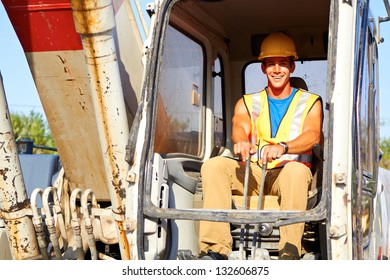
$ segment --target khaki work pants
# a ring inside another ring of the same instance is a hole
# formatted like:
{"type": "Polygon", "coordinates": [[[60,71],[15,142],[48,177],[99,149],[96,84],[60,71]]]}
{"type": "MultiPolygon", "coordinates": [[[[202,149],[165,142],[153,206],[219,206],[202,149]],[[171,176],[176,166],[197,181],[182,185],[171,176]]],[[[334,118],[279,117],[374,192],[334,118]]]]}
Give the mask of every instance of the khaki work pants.
{"type": "MultiPolygon", "coordinates": [[[[206,161],[202,166],[201,172],[203,193],[204,197],[204,209],[232,209],[232,195],[243,195],[244,189],[245,164],[230,158],[222,157],[215,157],[206,161]]],[[[308,194],[308,188],[312,179],[312,175],[310,169],[301,163],[297,162],[290,162],[282,168],[280,172],[272,183],[265,184],[264,194],[275,195],[279,197],[280,210],[306,210],[308,194]]],[[[230,224],[222,222],[201,221],[199,234],[200,242],[200,251],[206,253],[210,250],[226,255],[230,253],[232,249],[232,237],[230,231],[230,224]]],[[[291,244],[301,255],[301,241],[304,229],[304,223],[299,223],[280,227],[280,234],[279,251],[285,250],[286,247],[291,248],[291,244]]],[[[257,164],[251,162],[248,191],[248,196],[253,195],[258,195],[262,170],[257,164]]]]}

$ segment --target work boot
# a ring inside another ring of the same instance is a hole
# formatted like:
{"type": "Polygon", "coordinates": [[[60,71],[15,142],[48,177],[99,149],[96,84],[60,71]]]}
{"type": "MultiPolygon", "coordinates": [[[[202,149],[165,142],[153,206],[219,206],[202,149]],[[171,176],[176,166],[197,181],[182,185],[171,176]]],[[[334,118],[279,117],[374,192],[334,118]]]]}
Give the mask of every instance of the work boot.
{"type": "Polygon", "coordinates": [[[226,255],[220,254],[220,253],[209,250],[206,254],[201,255],[200,260],[226,260],[228,259],[226,255]]]}
{"type": "Polygon", "coordinates": [[[282,253],[280,257],[279,256],[279,260],[300,260],[300,257],[297,255],[292,254],[288,253],[282,253]]]}
{"type": "Polygon", "coordinates": [[[279,260],[300,260],[300,258],[297,247],[289,243],[286,243],[284,247],[280,252],[279,250],[279,260]]]}

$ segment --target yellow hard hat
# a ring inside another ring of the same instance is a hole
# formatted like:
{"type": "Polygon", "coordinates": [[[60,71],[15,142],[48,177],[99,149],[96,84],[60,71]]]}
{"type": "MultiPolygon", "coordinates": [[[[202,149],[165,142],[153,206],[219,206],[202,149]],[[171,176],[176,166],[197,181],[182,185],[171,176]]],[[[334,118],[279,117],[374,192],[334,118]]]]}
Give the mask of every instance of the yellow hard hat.
{"type": "Polygon", "coordinates": [[[264,58],[273,57],[293,57],[294,60],[297,60],[298,58],[294,42],[290,37],[285,34],[281,32],[275,32],[277,33],[272,33],[266,37],[261,44],[260,53],[258,58],[261,62],[264,58]]]}

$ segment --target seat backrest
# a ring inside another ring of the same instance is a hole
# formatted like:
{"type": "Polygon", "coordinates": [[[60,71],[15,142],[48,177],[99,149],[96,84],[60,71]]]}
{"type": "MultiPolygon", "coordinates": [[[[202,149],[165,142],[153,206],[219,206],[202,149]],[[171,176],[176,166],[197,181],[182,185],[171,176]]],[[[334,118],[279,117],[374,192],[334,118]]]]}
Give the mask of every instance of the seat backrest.
{"type": "Polygon", "coordinates": [[[308,87],[305,81],[300,77],[290,77],[290,85],[293,87],[302,89],[308,91],[308,87]]]}
{"type": "Polygon", "coordinates": [[[319,144],[315,144],[312,149],[313,157],[311,169],[313,176],[313,177],[309,191],[308,198],[308,202],[307,209],[311,209],[315,207],[315,206],[319,201],[319,192],[321,192],[322,186],[322,178],[323,160],[324,162],[323,153],[323,149],[319,144]]]}
{"type": "MultiPolygon", "coordinates": [[[[313,157],[312,168],[311,170],[313,175],[313,179],[309,191],[308,198],[308,202],[307,209],[313,208],[318,202],[318,193],[321,187],[322,181],[322,168],[323,154],[321,145],[316,145],[313,148],[313,157]]],[[[290,85],[295,88],[299,88],[308,91],[308,87],[306,83],[303,78],[299,77],[290,77],[290,85]]]]}

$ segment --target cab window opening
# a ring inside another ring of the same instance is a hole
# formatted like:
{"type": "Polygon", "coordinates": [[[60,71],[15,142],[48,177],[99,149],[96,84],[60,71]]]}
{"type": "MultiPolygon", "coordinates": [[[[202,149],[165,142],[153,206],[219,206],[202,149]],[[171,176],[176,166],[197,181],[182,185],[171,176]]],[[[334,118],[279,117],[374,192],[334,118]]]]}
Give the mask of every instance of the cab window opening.
{"type": "MultiPolygon", "coordinates": [[[[303,79],[306,83],[308,87],[308,91],[315,93],[321,96],[324,101],[326,97],[327,61],[325,60],[314,60],[312,61],[296,61],[296,67],[295,71],[291,75],[291,77],[299,77],[303,79]]],[[[260,91],[267,86],[267,80],[261,69],[261,63],[256,61],[257,62],[252,62],[246,65],[243,70],[244,84],[243,93],[246,94],[254,93],[260,91]]]]}
{"type": "Polygon", "coordinates": [[[159,86],[158,102],[154,151],[161,154],[179,153],[197,157],[201,157],[204,150],[203,145],[204,131],[204,105],[205,87],[204,83],[205,69],[205,53],[204,48],[201,44],[171,25],[168,25],[161,70],[161,76],[159,86]]]}

